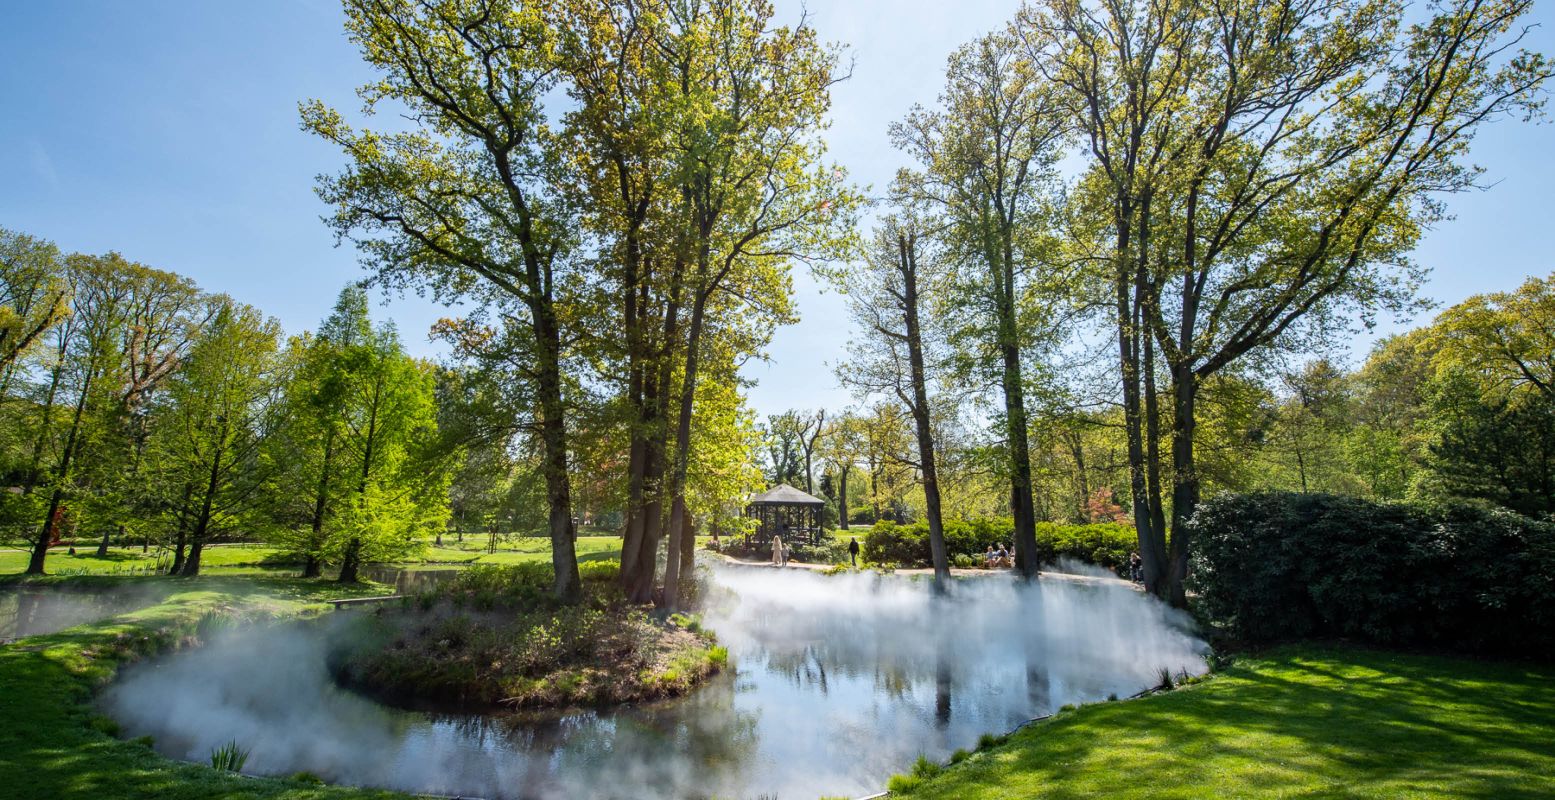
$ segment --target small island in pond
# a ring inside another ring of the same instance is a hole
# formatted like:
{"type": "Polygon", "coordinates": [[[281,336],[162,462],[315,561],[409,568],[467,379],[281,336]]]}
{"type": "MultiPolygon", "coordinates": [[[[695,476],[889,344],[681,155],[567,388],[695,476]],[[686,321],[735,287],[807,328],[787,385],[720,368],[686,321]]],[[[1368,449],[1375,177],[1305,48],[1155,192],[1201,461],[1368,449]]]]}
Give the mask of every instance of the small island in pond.
{"type": "Polygon", "coordinates": [[[577,604],[558,604],[548,592],[552,573],[539,563],[507,567],[474,567],[413,599],[383,607],[352,621],[329,659],[331,669],[339,683],[394,705],[416,708],[555,708],[573,706],[603,706],[668,698],[686,693],[726,665],[727,652],[695,617],[685,615],[655,616],[645,607],[625,602],[617,588],[615,565],[592,566],[583,570],[584,601],[577,604]]]}

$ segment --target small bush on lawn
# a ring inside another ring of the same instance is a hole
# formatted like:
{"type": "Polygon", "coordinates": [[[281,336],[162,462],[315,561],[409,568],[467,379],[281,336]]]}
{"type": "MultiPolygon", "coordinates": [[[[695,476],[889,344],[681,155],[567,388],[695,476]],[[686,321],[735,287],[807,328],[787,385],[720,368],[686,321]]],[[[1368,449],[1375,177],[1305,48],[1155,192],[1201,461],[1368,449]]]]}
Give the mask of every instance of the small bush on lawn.
{"type": "Polygon", "coordinates": [[[1200,593],[1199,609],[1229,634],[1244,641],[1259,642],[1310,637],[1348,637],[1386,644],[1408,644],[1551,657],[1555,650],[1555,523],[1465,503],[1438,505],[1386,504],[1339,496],[1281,493],[1261,493],[1217,498],[1200,506],[1191,523],[1195,542],[1192,585],[1200,593]]]}

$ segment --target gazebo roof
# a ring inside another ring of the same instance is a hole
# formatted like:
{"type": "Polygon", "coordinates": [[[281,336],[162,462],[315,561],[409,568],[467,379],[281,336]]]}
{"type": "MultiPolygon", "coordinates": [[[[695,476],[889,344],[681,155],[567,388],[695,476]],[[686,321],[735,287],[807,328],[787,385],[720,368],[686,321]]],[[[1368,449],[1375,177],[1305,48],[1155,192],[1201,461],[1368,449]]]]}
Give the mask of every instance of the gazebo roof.
{"type": "Polygon", "coordinates": [[[749,501],[752,505],[777,505],[824,506],[826,502],[786,484],[780,484],[764,492],[752,496],[749,501]]]}

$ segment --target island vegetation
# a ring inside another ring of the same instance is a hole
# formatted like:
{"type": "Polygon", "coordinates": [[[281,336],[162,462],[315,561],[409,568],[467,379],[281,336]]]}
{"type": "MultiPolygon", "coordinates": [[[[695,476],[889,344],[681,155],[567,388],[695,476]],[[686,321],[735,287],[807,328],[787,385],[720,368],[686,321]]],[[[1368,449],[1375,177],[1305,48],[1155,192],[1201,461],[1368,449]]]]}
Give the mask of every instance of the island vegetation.
{"type": "Polygon", "coordinates": [[[727,653],[694,617],[679,615],[657,620],[611,591],[617,575],[614,565],[593,564],[581,571],[585,602],[560,606],[547,591],[552,573],[540,563],[511,566],[472,567],[399,607],[380,608],[339,635],[339,647],[330,655],[332,668],[341,683],[393,703],[418,708],[525,708],[609,705],[656,700],[683,694],[727,664],[727,653]]]}

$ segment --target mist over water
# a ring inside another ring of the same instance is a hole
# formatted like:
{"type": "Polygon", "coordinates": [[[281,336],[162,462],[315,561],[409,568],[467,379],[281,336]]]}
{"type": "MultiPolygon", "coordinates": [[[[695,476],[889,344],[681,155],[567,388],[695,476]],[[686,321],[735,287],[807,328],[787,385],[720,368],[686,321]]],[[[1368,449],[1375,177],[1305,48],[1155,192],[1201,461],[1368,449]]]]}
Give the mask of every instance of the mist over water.
{"type": "Polygon", "coordinates": [[[957,747],[972,747],[982,732],[1000,733],[1067,704],[1124,696],[1156,683],[1161,668],[1202,673],[1204,645],[1188,631],[1187,619],[1118,581],[1051,575],[1031,586],[1001,576],[956,581],[947,597],[935,598],[925,580],[867,574],[824,576],[803,571],[713,566],[706,623],[730,650],[732,668],[686,698],[610,712],[442,715],[392,710],[334,686],[325,667],[326,639],[345,616],[321,623],[236,632],[206,647],[130,668],[102,699],[130,736],[152,734],[165,755],[204,762],[211,749],[232,740],[251,750],[247,771],[283,775],[306,769],[331,781],[485,798],[625,798],[858,796],[880,790],[889,774],[905,770],[920,753],[942,761],[957,747]]]}

